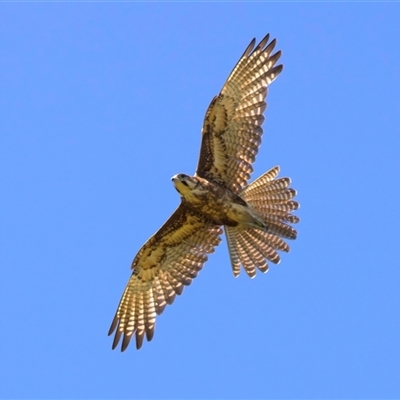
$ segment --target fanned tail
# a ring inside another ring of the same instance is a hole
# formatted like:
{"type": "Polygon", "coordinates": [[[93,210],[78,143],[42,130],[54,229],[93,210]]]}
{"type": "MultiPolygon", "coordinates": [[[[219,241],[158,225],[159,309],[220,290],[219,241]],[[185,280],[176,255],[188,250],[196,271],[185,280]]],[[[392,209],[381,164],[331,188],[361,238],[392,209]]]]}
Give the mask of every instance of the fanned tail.
{"type": "Polygon", "coordinates": [[[243,189],[240,195],[256,212],[260,216],[267,226],[266,230],[245,227],[241,226],[233,227],[225,226],[225,231],[234,275],[238,276],[240,272],[240,265],[242,265],[248,275],[252,278],[256,275],[256,268],[263,272],[268,270],[268,260],[276,264],[281,261],[277,250],[288,252],[290,249],[288,245],[282,238],[295,239],[297,235],[296,230],[289,225],[299,222],[299,218],[290,212],[299,209],[299,203],[293,199],[296,195],[296,191],[288,187],[291,182],[289,178],[276,178],[280,168],[276,166],[243,189]]]}

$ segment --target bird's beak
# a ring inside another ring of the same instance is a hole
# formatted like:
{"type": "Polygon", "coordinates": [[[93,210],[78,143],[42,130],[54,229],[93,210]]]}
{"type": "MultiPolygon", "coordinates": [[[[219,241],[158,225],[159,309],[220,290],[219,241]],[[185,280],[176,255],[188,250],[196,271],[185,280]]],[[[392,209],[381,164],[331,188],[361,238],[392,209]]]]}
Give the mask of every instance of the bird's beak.
{"type": "Polygon", "coordinates": [[[171,177],[171,181],[174,182],[178,180],[178,175],[177,174],[171,177]]]}

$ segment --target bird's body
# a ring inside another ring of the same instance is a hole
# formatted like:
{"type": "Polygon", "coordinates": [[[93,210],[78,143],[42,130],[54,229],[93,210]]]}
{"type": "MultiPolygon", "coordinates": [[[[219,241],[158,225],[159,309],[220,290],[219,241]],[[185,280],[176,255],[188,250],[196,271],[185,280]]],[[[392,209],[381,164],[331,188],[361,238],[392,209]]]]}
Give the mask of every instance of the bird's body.
{"type": "Polygon", "coordinates": [[[166,305],[171,303],[198,274],[210,254],[221,241],[222,227],[225,231],[233,273],[238,277],[241,265],[250,277],[254,277],[257,269],[263,272],[268,270],[267,260],[279,264],[280,258],[276,250],[289,251],[289,245],[281,238],[294,239],[298,233],[288,224],[299,222],[299,218],[290,213],[300,206],[292,199],[297,192],[290,188],[290,178],[277,178],[279,167],[272,168],[252,183],[248,184],[254,161],[261,143],[263,116],[266,106],[267,86],[282,72],[282,65],[275,66],[281,52],[272,53],[276,42],[267,35],[255,49],[255,38],[250,44],[229,76],[219,95],[213,99],[206,113],[202,131],[202,142],[198,165],[194,177],[179,173],[171,178],[181,198],[181,203],[164,225],[142,246],[132,263],[132,275],[124,292],[108,334],[115,332],[113,348],[118,345],[119,340],[123,336],[122,351],[126,349],[132,337],[136,335],[136,347],[141,348],[145,335],[149,341],[153,338],[156,316],[163,312],[166,305]]]}
{"type": "Polygon", "coordinates": [[[177,174],[172,179],[173,183],[180,194],[186,207],[206,217],[216,225],[222,225],[234,227],[240,224],[248,227],[265,228],[265,224],[255,211],[237,194],[219,184],[200,177],[192,177],[182,174],[177,174]]]}

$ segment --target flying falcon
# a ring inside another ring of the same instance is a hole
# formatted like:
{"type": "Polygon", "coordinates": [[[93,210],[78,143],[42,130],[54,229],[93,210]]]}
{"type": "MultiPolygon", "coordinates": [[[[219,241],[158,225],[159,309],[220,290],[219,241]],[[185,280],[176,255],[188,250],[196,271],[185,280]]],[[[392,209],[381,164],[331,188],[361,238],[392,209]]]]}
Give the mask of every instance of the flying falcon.
{"type": "Polygon", "coordinates": [[[181,294],[184,286],[190,285],[220,241],[220,235],[225,231],[234,277],[239,275],[241,266],[252,279],[258,269],[265,273],[268,269],[268,261],[277,264],[280,260],[277,250],[288,252],[290,248],[283,239],[295,239],[298,232],[289,225],[299,222],[299,218],[290,213],[300,207],[294,199],[296,191],[290,188],[290,178],[277,178],[279,167],[274,167],[250,184],[247,183],[253,170],[251,165],[255,160],[261,140],[266,102],[267,88],[282,71],[283,66],[276,64],[281,55],[280,51],[272,53],[277,40],[269,42],[269,34],[255,47],[255,38],[249,45],[229,76],[220,93],[212,101],[206,113],[202,130],[202,143],[196,173],[192,176],[181,174],[173,175],[172,181],[181,198],[180,205],[166,222],[142,247],[134,259],[131,267],[133,271],[122,297],[109,331],[109,335],[116,331],[112,347],[116,348],[122,336],[122,352],[126,349],[135,334],[137,350],[141,347],[145,335],[149,342],[153,337],[157,315],[161,314],[167,304],[171,304],[176,296],[181,294]]]}

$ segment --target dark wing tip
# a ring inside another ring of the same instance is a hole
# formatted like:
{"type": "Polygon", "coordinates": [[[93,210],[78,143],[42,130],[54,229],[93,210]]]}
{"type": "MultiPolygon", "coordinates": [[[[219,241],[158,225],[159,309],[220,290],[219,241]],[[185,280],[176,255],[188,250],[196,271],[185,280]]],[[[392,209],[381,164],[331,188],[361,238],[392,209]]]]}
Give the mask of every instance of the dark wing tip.
{"type": "Polygon", "coordinates": [[[271,69],[270,70],[268,74],[272,81],[276,79],[278,75],[282,72],[283,68],[283,65],[281,64],[277,66],[276,66],[271,69]]]}
{"type": "Polygon", "coordinates": [[[181,283],[180,285],[175,287],[174,289],[176,294],[179,295],[181,295],[182,294],[184,289],[184,285],[181,283]]]}
{"type": "MultiPolygon", "coordinates": [[[[254,52],[259,50],[263,49],[268,42],[269,40],[270,34],[268,33],[259,43],[255,49],[254,48],[254,52]]],[[[276,39],[273,40],[276,41],[276,39]]]]}
{"type": "Polygon", "coordinates": [[[264,36],[264,37],[258,44],[254,49],[254,47],[256,43],[256,38],[253,38],[252,40],[244,52],[241,58],[246,57],[255,52],[260,51],[264,51],[268,49],[270,51],[275,47],[276,43],[276,39],[274,39],[268,44],[269,38],[270,40],[270,35],[269,33],[264,36]],[[267,44],[269,45],[264,49],[264,48],[267,44]]]}
{"type": "Polygon", "coordinates": [[[281,72],[283,69],[283,65],[281,64],[279,65],[274,67],[273,70],[276,74],[282,73],[281,72]]]}
{"type": "Polygon", "coordinates": [[[118,330],[117,330],[115,334],[115,335],[112,346],[112,350],[114,350],[118,345],[122,332],[118,330]]]}
{"type": "MultiPolygon", "coordinates": [[[[123,333],[122,331],[118,329],[119,321],[119,320],[116,314],[109,330],[108,335],[109,337],[116,330],[114,338],[112,345],[112,350],[113,350],[118,346],[121,336],[123,333]]],[[[127,341],[127,335],[124,335],[121,351],[125,350],[129,343],[130,337],[127,341]]]]}
{"type": "Polygon", "coordinates": [[[257,39],[253,38],[248,46],[241,57],[240,58],[240,59],[244,57],[247,57],[252,51],[255,45],[256,41],[256,40],[257,39]]]}
{"type": "Polygon", "coordinates": [[[150,326],[152,327],[146,327],[146,338],[148,342],[149,340],[149,342],[153,339],[154,333],[154,325],[150,326]]]}
{"type": "Polygon", "coordinates": [[[274,64],[279,60],[282,55],[282,51],[280,50],[278,51],[269,57],[270,62],[272,61],[274,64]]]}
{"type": "Polygon", "coordinates": [[[129,344],[132,337],[132,334],[129,335],[125,333],[123,339],[123,341],[121,347],[121,352],[124,352],[127,348],[129,344]]]}
{"type": "Polygon", "coordinates": [[[174,302],[176,295],[176,294],[177,293],[173,292],[169,294],[167,298],[166,296],[166,302],[169,306],[170,305],[174,302]]]}
{"type": "Polygon", "coordinates": [[[113,320],[109,330],[108,332],[108,336],[109,336],[113,333],[116,328],[118,324],[119,319],[118,321],[118,319],[116,315],[113,320]]]}
{"type": "Polygon", "coordinates": [[[157,304],[156,309],[156,314],[158,315],[162,314],[162,313],[166,307],[167,303],[168,304],[165,300],[165,303],[161,305],[157,304]]]}
{"type": "MultiPolygon", "coordinates": [[[[138,350],[142,347],[144,336],[144,330],[136,330],[136,335],[135,333],[136,339],[136,347],[138,350]]],[[[129,338],[128,342],[129,344],[130,336],[129,338]]],[[[128,345],[127,343],[126,347],[128,345]]]]}
{"type": "Polygon", "coordinates": [[[270,51],[272,51],[272,49],[276,46],[277,40],[275,37],[272,41],[271,39],[271,41],[267,47],[271,50],[270,51]]]}

